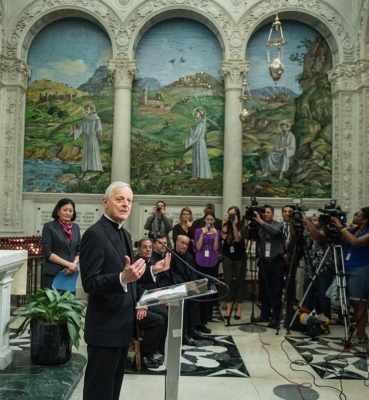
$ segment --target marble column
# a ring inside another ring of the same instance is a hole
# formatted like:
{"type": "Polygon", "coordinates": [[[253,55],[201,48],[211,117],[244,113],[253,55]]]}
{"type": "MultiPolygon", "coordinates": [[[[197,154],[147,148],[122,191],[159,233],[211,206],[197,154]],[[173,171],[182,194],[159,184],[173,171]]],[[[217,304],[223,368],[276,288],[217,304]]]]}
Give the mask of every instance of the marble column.
{"type": "Polygon", "coordinates": [[[30,76],[31,72],[30,68],[21,60],[13,58],[2,57],[0,64],[0,181],[2,189],[0,192],[0,233],[9,234],[21,232],[22,228],[22,206],[23,172],[24,146],[24,124],[26,93],[27,81],[30,76]]]}
{"type": "Polygon", "coordinates": [[[224,159],[223,182],[223,214],[225,214],[228,208],[233,205],[238,206],[241,210],[242,200],[242,124],[239,118],[240,110],[240,99],[243,80],[249,69],[249,62],[237,62],[223,61],[220,73],[225,85],[225,117],[224,140],[224,159]]]}
{"type": "Polygon", "coordinates": [[[112,73],[114,81],[115,94],[114,103],[114,116],[113,139],[112,162],[111,182],[116,181],[130,182],[130,163],[131,129],[131,97],[132,81],[138,77],[138,71],[136,67],[136,62],[128,59],[116,59],[109,62],[109,69],[112,73]]]}
{"type": "Polygon", "coordinates": [[[12,361],[13,357],[12,350],[9,346],[9,332],[5,332],[5,328],[10,318],[11,283],[15,274],[28,258],[28,254],[27,251],[18,251],[0,250],[0,370],[4,370],[12,361]]]}
{"type": "Polygon", "coordinates": [[[367,179],[369,166],[368,151],[368,123],[365,110],[369,100],[369,95],[367,88],[369,82],[368,77],[369,63],[361,61],[355,64],[338,64],[328,75],[332,86],[333,106],[332,159],[332,198],[337,198],[342,209],[349,212],[349,220],[353,213],[359,208],[367,205],[367,196],[369,192],[367,179]]]}

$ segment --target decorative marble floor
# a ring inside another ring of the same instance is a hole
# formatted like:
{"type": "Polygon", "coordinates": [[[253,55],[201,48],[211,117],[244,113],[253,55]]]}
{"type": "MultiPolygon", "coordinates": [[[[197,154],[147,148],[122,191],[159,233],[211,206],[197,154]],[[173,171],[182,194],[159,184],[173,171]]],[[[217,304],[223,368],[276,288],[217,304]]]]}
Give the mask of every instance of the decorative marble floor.
{"type": "MultiPolygon", "coordinates": [[[[225,367],[226,373],[221,370],[217,372],[213,371],[208,375],[182,374],[180,381],[179,395],[178,400],[233,400],[247,398],[247,400],[272,400],[276,399],[301,400],[301,395],[307,400],[338,400],[341,389],[345,395],[347,400],[358,400],[369,399],[369,379],[361,360],[358,365],[353,358],[349,371],[353,371],[360,376],[351,379],[348,375],[342,380],[329,375],[324,378],[308,362],[296,369],[292,368],[291,360],[303,360],[297,348],[293,346],[291,341],[285,339],[286,330],[282,328],[278,336],[275,329],[253,325],[248,325],[252,308],[250,302],[244,302],[241,321],[235,321],[232,315],[231,324],[242,323],[247,324],[242,326],[226,326],[222,316],[225,312],[217,309],[212,322],[207,323],[214,337],[223,339],[231,337],[239,354],[247,368],[247,372],[241,371],[249,377],[245,379],[235,379],[232,370],[230,375],[225,367]],[[298,387],[298,384],[311,384],[311,388],[298,387]]],[[[126,374],[123,383],[120,400],[163,400],[165,396],[165,377],[163,373],[156,372],[152,374],[126,374]]],[[[24,336],[18,340],[11,335],[11,346],[18,349],[17,353],[27,353],[28,338],[24,336]]],[[[343,337],[343,327],[338,324],[330,326],[331,334],[321,338],[328,341],[343,337]]],[[[69,400],[82,400],[83,380],[81,379],[71,396],[69,400]]],[[[73,348],[73,354],[87,355],[87,347],[82,339],[79,351],[73,348]]],[[[304,342],[310,339],[305,336],[295,332],[291,338],[296,342],[304,342]]],[[[314,350],[319,357],[329,356],[331,349],[324,350],[314,350]]],[[[306,347],[313,345],[303,343],[300,350],[304,352],[313,350],[306,347]]],[[[198,353],[193,356],[192,351],[198,352],[197,348],[190,347],[188,357],[197,357],[198,353]]],[[[54,397],[44,397],[52,400],[60,399],[58,394],[54,397]]],[[[0,394],[1,399],[10,399],[0,394]]],[[[37,400],[45,400],[38,395],[37,400]]],[[[12,400],[18,398],[11,396],[12,400]]],[[[224,342],[218,345],[223,346],[224,342]]]]}
{"type": "Polygon", "coordinates": [[[369,363],[369,350],[368,346],[353,346],[349,352],[344,352],[344,347],[341,338],[336,338],[328,336],[319,336],[315,341],[308,337],[287,337],[287,339],[292,345],[317,373],[322,379],[357,379],[364,380],[368,379],[369,363]]]}
{"type": "Polygon", "coordinates": [[[69,399],[75,388],[83,375],[83,370],[86,363],[86,357],[80,354],[72,354],[71,360],[67,363],[53,366],[47,366],[32,364],[30,361],[30,351],[24,348],[24,351],[14,351],[13,356],[13,362],[4,370],[0,372],[0,399],[5,400],[42,400],[49,399],[58,400],[69,399]]]}
{"type": "MultiPolygon", "coordinates": [[[[199,340],[199,346],[182,346],[181,369],[181,376],[195,376],[220,377],[224,376],[231,377],[238,377],[249,378],[248,372],[240,354],[231,336],[226,335],[224,336],[211,336],[212,340],[199,340]]],[[[165,370],[164,365],[154,369],[149,369],[142,366],[141,370],[137,371],[135,366],[133,353],[131,353],[127,363],[126,374],[133,374],[163,375],[165,370]]]]}

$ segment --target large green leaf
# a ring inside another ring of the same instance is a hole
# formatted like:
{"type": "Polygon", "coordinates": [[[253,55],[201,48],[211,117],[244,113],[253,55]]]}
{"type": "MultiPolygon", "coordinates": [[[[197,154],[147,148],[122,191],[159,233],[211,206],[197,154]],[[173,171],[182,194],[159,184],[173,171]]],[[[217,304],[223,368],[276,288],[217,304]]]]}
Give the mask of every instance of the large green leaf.
{"type": "Polygon", "coordinates": [[[39,289],[37,293],[28,297],[29,303],[26,308],[10,319],[5,328],[6,330],[10,330],[10,325],[19,317],[25,318],[21,325],[17,330],[18,335],[24,333],[30,323],[31,320],[36,320],[42,323],[49,323],[49,324],[66,322],[71,339],[71,344],[78,348],[80,336],[80,331],[83,327],[82,319],[85,315],[84,310],[86,306],[85,303],[75,299],[75,297],[69,290],[62,294],[54,288],[51,290],[46,288],[44,289],[39,289]]]}

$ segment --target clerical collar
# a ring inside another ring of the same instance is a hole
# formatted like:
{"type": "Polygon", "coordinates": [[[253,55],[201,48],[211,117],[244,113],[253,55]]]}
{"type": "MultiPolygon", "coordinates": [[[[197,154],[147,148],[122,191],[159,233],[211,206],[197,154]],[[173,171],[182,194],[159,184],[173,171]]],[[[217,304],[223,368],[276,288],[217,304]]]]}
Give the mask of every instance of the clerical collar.
{"type": "Polygon", "coordinates": [[[104,213],[104,216],[109,220],[119,226],[118,227],[117,229],[121,229],[123,226],[123,222],[120,224],[113,220],[104,213]]]}

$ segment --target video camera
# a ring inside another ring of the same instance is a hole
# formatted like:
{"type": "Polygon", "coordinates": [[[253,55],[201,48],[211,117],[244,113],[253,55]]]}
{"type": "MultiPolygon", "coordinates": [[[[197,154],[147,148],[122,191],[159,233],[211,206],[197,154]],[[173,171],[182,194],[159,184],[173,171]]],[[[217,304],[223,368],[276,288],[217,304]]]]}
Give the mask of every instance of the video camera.
{"type": "Polygon", "coordinates": [[[290,217],[296,229],[298,227],[303,227],[303,212],[309,211],[309,208],[301,203],[301,199],[292,200],[294,204],[288,206],[292,209],[292,210],[290,214],[290,217]]]}
{"type": "Polygon", "coordinates": [[[255,196],[253,196],[249,199],[251,200],[251,204],[250,206],[246,206],[245,218],[250,221],[254,220],[255,218],[255,216],[254,212],[256,212],[261,216],[264,212],[265,214],[265,207],[261,206],[259,206],[255,196]]]}
{"type": "Polygon", "coordinates": [[[330,203],[325,204],[323,209],[319,208],[318,211],[324,213],[319,216],[319,224],[325,227],[327,238],[335,238],[339,239],[341,236],[341,230],[332,224],[331,217],[337,217],[340,221],[342,225],[345,225],[347,221],[347,213],[342,210],[336,199],[331,199],[330,203]]]}

